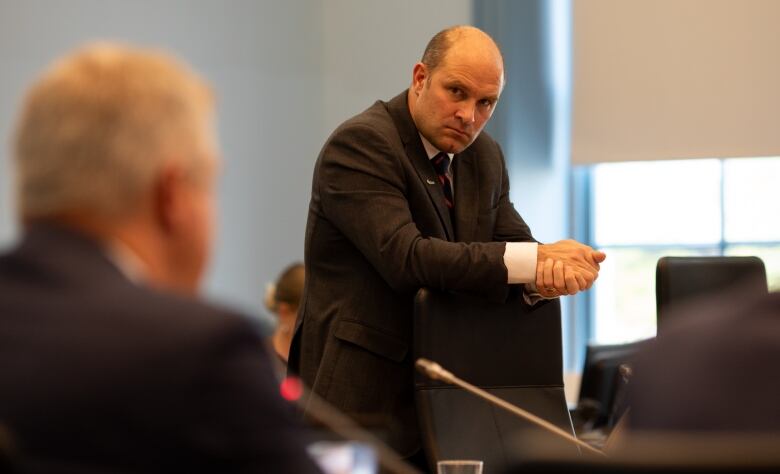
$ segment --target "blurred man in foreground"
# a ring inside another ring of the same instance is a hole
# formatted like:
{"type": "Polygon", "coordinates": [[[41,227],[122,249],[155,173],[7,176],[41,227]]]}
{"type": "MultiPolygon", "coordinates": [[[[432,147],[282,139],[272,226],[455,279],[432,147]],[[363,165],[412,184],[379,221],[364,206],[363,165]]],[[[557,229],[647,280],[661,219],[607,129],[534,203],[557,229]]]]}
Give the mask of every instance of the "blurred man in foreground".
{"type": "Polygon", "coordinates": [[[87,468],[115,472],[316,472],[279,397],[262,340],[245,317],[202,303],[195,298],[211,244],[214,187],[219,161],[212,121],[213,100],[209,89],[188,69],[162,53],[107,44],[88,46],[54,65],[29,91],[18,125],[15,144],[17,199],[24,230],[21,244],[0,259],[0,420],[13,434],[20,471],[62,472],[87,468]]]}

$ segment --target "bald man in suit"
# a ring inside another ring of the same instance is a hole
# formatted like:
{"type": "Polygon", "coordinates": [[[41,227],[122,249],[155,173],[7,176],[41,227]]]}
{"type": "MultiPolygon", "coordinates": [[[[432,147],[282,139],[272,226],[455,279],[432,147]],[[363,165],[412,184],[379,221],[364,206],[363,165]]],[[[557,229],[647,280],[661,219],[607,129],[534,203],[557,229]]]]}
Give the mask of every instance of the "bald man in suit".
{"type": "Polygon", "coordinates": [[[305,247],[306,283],[290,357],[290,367],[319,395],[366,425],[377,428],[400,454],[409,457],[419,452],[420,444],[414,403],[411,355],[413,296],[420,287],[471,292],[499,302],[505,299],[514,285],[530,302],[585,290],[593,284],[604,254],[572,240],[548,245],[537,244],[526,224],[509,201],[509,179],[500,146],[482,130],[492,114],[504,85],[503,60],[492,38],[474,27],[455,27],[440,32],[430,41],[421,61],[414,66],[411,87],[387,102],[380,101],[340,126],[325,143],[315,167],[305,247]]]}

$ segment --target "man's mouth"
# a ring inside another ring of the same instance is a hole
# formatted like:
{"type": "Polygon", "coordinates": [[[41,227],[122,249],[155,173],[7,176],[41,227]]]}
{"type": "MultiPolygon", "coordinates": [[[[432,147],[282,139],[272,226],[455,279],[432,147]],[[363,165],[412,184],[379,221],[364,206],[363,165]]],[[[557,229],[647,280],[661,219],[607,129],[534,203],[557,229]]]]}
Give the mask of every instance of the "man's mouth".
{"type": "Polygon", "coordinates": [[[470,138],[469,134],[456,128],[450,127],[446,127],[449,129],[453,131],[457,134],[465,138],[470,138]]]}

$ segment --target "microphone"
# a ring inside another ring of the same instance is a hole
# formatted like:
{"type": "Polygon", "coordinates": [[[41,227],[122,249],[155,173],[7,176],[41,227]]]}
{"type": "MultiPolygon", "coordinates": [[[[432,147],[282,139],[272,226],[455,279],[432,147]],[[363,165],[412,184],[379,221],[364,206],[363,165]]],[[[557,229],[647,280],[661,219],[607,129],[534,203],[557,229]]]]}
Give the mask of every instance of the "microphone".
{"type": "Polygon", "coordinates": [[[589,452],[606,457],[605,453],[589,445],[549,422],[533,414],[460,379],[442,367],[438,363],[422,358],[418,358],[415,364],[416,368],[422,373],[432,379],[458,386],[493,404],[498,406],[512,413],[517,416],[538,426],[547,431],[565,439],[566,440],[589,452]]]}

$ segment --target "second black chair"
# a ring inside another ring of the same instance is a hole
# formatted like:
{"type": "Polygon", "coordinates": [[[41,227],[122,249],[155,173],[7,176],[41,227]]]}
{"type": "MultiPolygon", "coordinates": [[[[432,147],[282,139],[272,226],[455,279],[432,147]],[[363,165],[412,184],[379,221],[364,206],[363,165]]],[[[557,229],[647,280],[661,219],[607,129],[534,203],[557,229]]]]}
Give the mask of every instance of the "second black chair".
{"type": "Polygon", "coordinates": [[[739,288],[744,297],[767,293],[767,279],[764,263],[760,258],[753,256],[722,256],[682,257],[668,256],[659,259],[656,269],[656,289],[657,319],[659,330],[665,325],[670,308],[700,298],[716,295],[730,289],[739,288]]]}

